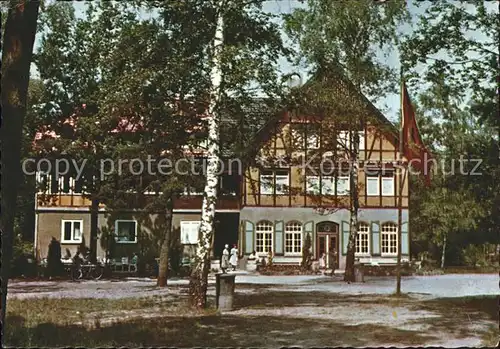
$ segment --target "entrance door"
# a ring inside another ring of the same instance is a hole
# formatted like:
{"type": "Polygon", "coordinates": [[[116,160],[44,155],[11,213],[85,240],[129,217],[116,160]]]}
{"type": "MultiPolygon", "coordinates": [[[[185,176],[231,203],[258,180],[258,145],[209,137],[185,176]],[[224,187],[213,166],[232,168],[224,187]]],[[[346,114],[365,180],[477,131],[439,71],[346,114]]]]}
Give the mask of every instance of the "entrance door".
{"type": "Polygon", "coordinates": [[[324,266],[326,268],[335,270],[338,266],[339,259],[338,246],[338,224],[331,222],[325,222],[317,224],[317,245],[316,249],[317,253],[317,258],[323,258],[325,263],[324,266]]]}

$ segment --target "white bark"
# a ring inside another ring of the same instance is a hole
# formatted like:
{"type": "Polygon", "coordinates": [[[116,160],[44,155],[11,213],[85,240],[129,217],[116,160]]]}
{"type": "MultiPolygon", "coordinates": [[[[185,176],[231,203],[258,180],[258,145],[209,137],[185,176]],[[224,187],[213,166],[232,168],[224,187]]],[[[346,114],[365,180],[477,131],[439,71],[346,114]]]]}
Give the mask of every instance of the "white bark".
{"type": "Polygon", "coordinates": [[[206,181],[204,192],[204,197],[202,207],[202,213],[200,229],[200,239],[198,244],[197,255],[200,257],[204,256],[211,247],[212,236],[214,227],[215,205],[217,197],[219,162],[219,115],[216,109],[219,104],[221,93],[220,89],[222,75],[220,63],[220,51],[223,41],[223,16],[219,15],[217,21],[217,26],[213,44],[212,68],[211,72],[212,88],[211,99],[209,105],[208,128],[208,147],[207,158],[206,181]]]}
{"type": "MultiPolygon", "coordinates": [[[[222,7],[220,3],[217,7],[218,13],[215,35],[212,45],[212,58],[211,78],[212,84],[208,115],[208,144],[207,157],[206,180],[202,209],[202,213],[198,244],[196,254],[196,264],[192,274],[199,280],[195,280],[198,284],[197,291],[201,291],[205,293],[203,298],[206,298],[206,290],[210,259],[211,244],[214,231],[215,206],[217,198],[219,163],[219,117],[217,108],[220,102],[222,92],[221,87],[222,73],[220,55],[223,42],[223,17],[221,13],[222,7]]],[[[205,304],[200,304],[199,300],[200,294],[197,293],[195,302],[200,306],[204,308],[205,304]]]]}
{"type": "Polygon", "coordinates": [[[445,233],[443,240],[442,250],[441,263],[441,269],[444,269],[445,259],[445,255],[447,243],[447,237],[445,233]]]}

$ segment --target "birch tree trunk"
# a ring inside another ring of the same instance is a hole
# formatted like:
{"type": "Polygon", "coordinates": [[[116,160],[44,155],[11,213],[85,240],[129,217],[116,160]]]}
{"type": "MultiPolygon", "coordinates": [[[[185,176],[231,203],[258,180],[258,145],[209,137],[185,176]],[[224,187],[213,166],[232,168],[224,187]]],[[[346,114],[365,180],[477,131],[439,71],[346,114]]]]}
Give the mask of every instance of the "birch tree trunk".
{"type": "Polygon", "coordinates": [[[222,77],[222,73],[220,55],[223,42],[223,28],[224,24],[223,19],[221,2],[217,2],[216,10],[217,21],[215,34],[212,45],[211,79],[212,83],[208,117],[208,146],[206,178],[202,208],[202,213],[198,243],[195,260],[195,265],[192,271],[190,282],[190,297],[191,305],[199,309],[205,308],[207,303],[206,298],[208,283],[208,276],[210,269],[210,260],[211,244],[214,231],[215,206],[217,198],[219,163],[219,113],[218,109],[222,91],[221,85],[222,77]]]}
{"type": "Polygon", "coordinates": [[[160,258],[158,267],[158,271],[157,286],[162,287],[167,287],[168,271],[169,251],[171,232],[172,227],[173,205],[173,198],[171,193],[167,200],[165,216],[165,228],[164,237],[161,248],[160,253],[160,258]]]}
{"type": "Polygon", "coordinates": [[[0,228],[2,241],[1,272],[2,280],[1,309],[2,335],[5,330],[5,320],[7,297],[7,287],[10,270],[10,263],[13,245],[13,232],[16,207],[17,189],[22,178],[21,167],[21,151],[22,131],[26,109],[30,67],[39,11],[39,1],[26,1],[10,1],[4,34],[2,52],[2,77],[1,82],[2,120],[0,132],[2,149],[8,150],[1,153],[1,188],[2,192],[1,203],[0,228]]]}
{"type": "Polygon", "coordinates": [[[355,243],[358,230],[358,216],[359,204],[358,181],[359,161],[358,163],[359,151],[359,135],[357,127],[351,137],[351,143],[352,151],[350,157],[351,162],[350,167],[350,196],[351,200],[350,211],[350,230],[347,249],[346,264],[344,277],[344,281],[349,282],[355,281],[354,273],[355,251],[355,243]]]}
{"type": "Polygon", "coordinates": [[[446,233],[444,236],[442,249],[441,264],[441,269],[444,269],[445,259],[445,254],[447,243],[447,238],[446,233]]]}

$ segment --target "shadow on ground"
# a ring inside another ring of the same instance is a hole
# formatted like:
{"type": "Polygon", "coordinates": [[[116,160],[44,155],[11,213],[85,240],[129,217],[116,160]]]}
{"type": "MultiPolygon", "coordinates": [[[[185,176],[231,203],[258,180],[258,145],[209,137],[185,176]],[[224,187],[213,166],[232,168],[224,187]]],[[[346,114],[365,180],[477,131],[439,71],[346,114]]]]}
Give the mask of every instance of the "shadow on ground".
{"type": "Polygon", "coordinates": [[[247,318],[228,315],[211,315],[200,317],[170,317],[117,323],[101,328],[86,329],[82,326],[69,325],[63,326],[45,323],[30,328],[23,317],[10,317],[7,332],[7,346],[41,346],[46,347],[69,346],[83,346],[87,347],[104,346],[126,346],[130,347],[147,346],[164,346],[187,347],[209,346],[214,347],[271,347],[291,345],[302,346],[364,346],[376,343],[401,343],[409,345],[423,344],[426,339],[409,331],[395,330],[380,326],[363,325],[357,326],[347,326],[331,321],[319,321],[302,319],[271,317],[247,318]]]}
{"type": "MultiPolygon", "coordinates": [[[[12,313],[7,317],[6,336],[6,345],[17,347],[45,347],[78,346],[89,347],[116,346],[137,347],[149,346],[196,347],[270,347],[293,346],[311,347],[334,346],[354,347],[391,345],[420,346],[439,340],[443,333],[455,339],[479,334],[483,329],[470,327],[466,325],[498,321],[498,297],[469,297],[454,299],[421,300],[409,297],[397,298],[389,296],[359,295],[338,295],[320,292],[271,291],[265,285],[247,289],[252,292],[237,292],[235,299],[235,310],[262,309],[262,315],[252,316],[231,313],[221,314],[208,313],[201,315],[187,314],[187,310],[161,310],[157,317],[151,318],[136,317],[130,320],[120,320],[102,325],[98,318],[84,326],[73,323],[48,323],[46,319],[36,323],[29,313],[12,313]],[[425,324],[429,330],[408,330],[392,327],[387,323],[347,325],[336,313],[333,319],[278,316],[272,312],[272,308],[305,307],[321,310],[338,306],[352,310],[352,317],[360,316],[355,310],[377,304],[407,308],[411,311],[427,310],[440,316],[415,321],[425,324]]],[[[140,308],[147,311],[152,304],[131,304],[130,309],[140,308]]],[[[77,307],[77,299],[66,305],[72,310],[77,307]]],[[[178,302],[185,301],[187,296],[178,297],[178,302]]],[[[110,303],[109,308],[114,304],[124,307],[122,303],[110,303]]],[[[209,301],[212,305],[215,297],[209,297],[209,301]]],[[[186,287],[180,287],[182,291],[187,291],[186,287]]]]}

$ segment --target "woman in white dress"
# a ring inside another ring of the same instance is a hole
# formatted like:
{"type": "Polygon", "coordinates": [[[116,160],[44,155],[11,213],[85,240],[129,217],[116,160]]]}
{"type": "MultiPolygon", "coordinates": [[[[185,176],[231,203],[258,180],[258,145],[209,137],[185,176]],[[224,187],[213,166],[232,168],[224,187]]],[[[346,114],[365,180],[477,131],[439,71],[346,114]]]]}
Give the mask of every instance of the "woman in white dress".
{"type": "Polygon", "coordinates": [[[230,255],[230,261],[229,261],[233,271],[235,271],[238,263],[238,252],[236,244],[234,244],[231,250],[230,255]]]}
{"type": "Polygon", "coordinates": [[[229,267],[229,249],[228,251],[229,245],[226,244],[222,254],[221,263],[221,269],[224,274],[229,267]]]}

